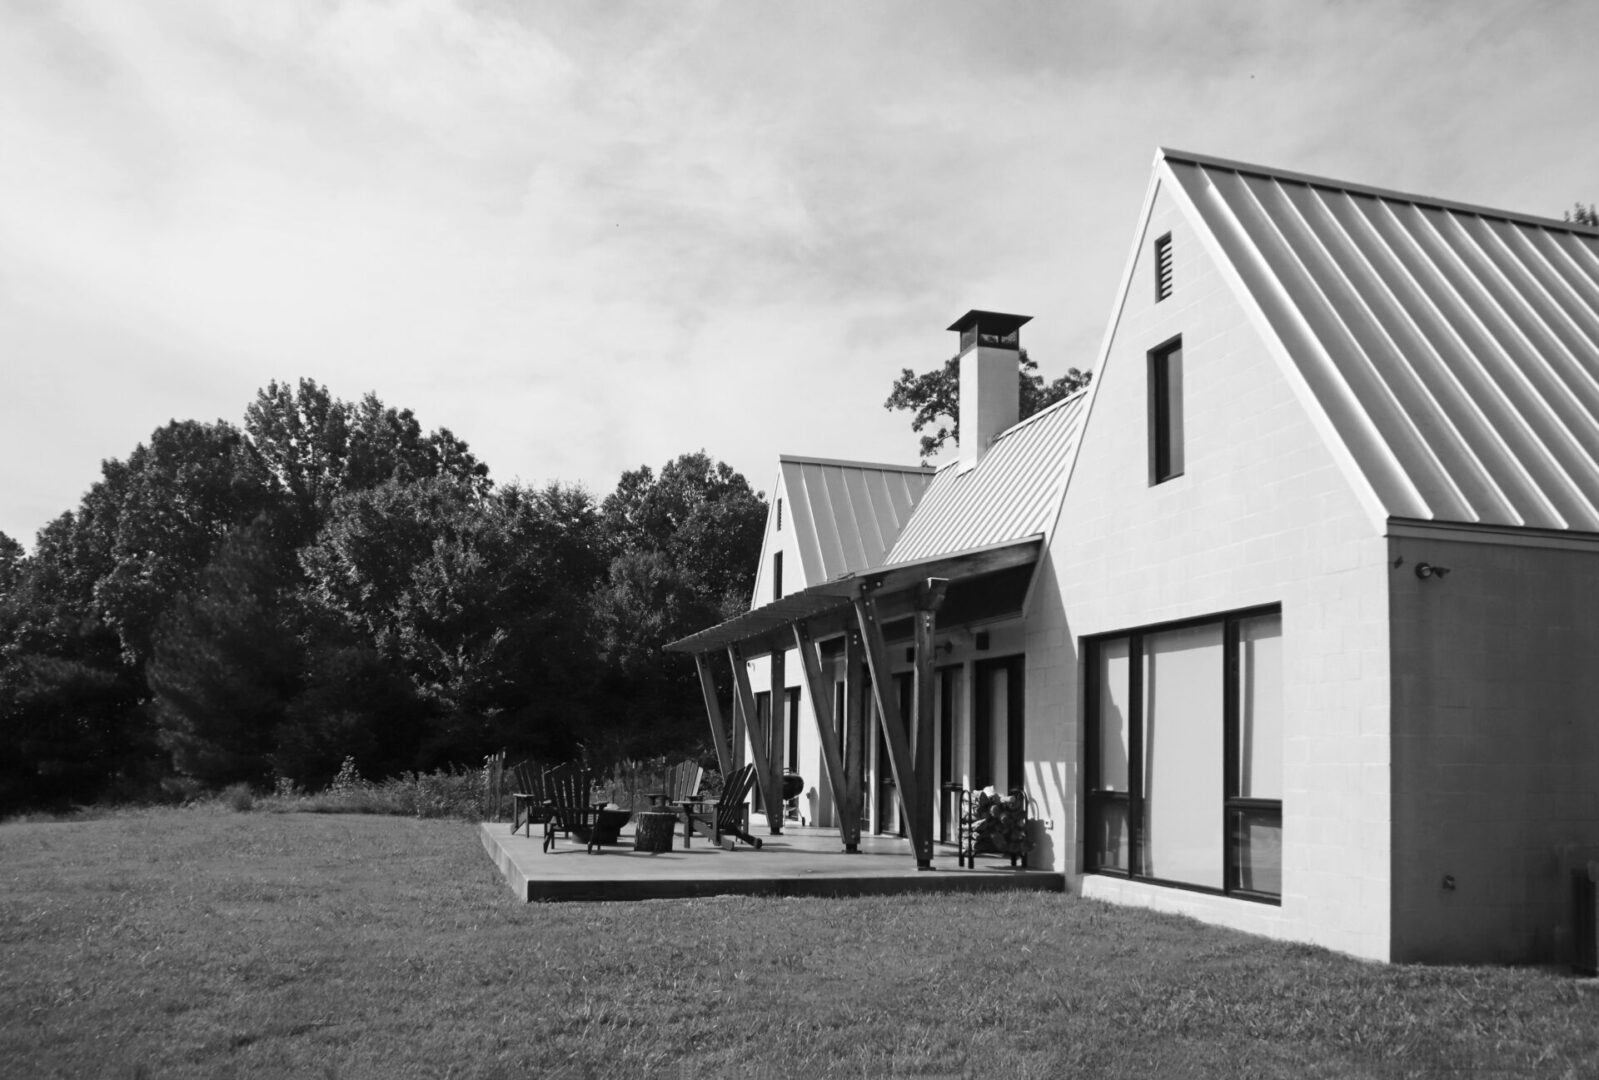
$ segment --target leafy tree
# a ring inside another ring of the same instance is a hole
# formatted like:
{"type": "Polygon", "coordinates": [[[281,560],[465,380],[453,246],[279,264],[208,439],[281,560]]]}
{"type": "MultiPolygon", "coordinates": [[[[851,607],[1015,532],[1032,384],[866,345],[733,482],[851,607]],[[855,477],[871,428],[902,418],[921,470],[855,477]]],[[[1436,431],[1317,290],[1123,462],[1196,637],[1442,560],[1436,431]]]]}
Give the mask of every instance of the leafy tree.
{"type": "Polygon", "coordinates": [[[391,480],[405,483],[442,475],[452,476],[483,494],[489,490],[488,468],[472,455],[467,444],[443,427],[425,436],[412,411],[387,407],[371,392],[355,405],[334,397],[329,390],[310,379],[301,379],[296,387],[272,381],[246,410],[245,428],[272,475],[288,495],[303,541],[312,538],[339,494],[371,488],[391,480]]]}
{"type": "Polygon", "coordinates": [[[8,586],[0,592],[0,808],[88,802],[120,787],[126,793],[148,783],[155,772],[155,747],[137,706],[142,687],[136,670],[123,662],[118,636],[99,617],[92,598],[93,581],[74,561],[78,519],[68,513],[39,531],[37,555],[22,562],[8,586]]]}
{"type": "Polygon", "coordinates": [[[21,575],[26,558],[26,552],[21,544],[0,530],[0,595],[9,591],[21,575]]]}
{"type": "Polygon", "coordinates": [[[109,536],[91,535],[88,543],[97,546],[109,539],[109,552],[94,552],[110,561],[93,567],[100,572],[93,588],[94,599],[107,623],[117,631],[125,654],[135,665],[147,658],[156,622],[175,596],[189,587],[233,527],[249,522],[276,502],[268,478],[254,450],[237,429],[223,422],[174,421],[153,433],[148,445],[138,445],[125,464],[112,461],[103,466],[105,480],[88,494],[77,527],[104,530],[109,536]]]}
{"type": "MultiPolygon", "coordinates": [[[[888,411],[903,410],[912,412],[912,431],[918,433],[930,426],[936,426],[934,434],[920,436],[920,454],[924,460],[934,455],[948,442],[959,443],[959,355],[947,359],[942,366],[919,374],[906,367],[895,381],[884,406],[888,411]]],[[[1093,374],[1072,367],[1062,376],[1046,384],[1042,376],[1037,374],[1037,365],[1023,348],[1018,359],[1019,401],[1019,418],[1024,419],[1088,386],[1093,374]]]]}
{"type": "Polygon", "coordinates": [[[604,526],[616,553],[661,552],[693,586],[699,597],[726,618],[749,607],[768,507],[761,494],[752,490],[747,480],[725,463],[715,462],[703,451],[682,455],[662,468],[657,477],[647,465],[623,474],[615,491],[601,505],[604,526]]]}
{"type": "Polygon", "coordinates": [[[432,710],[419,698],[404,671],[367,646],[330,633],[318,636],[315,647],[308,651],[299,694],[288,705],[277,729],[270,759],[272,771],[314,791],[331,783],[345,757],[354,757],[361,775],[379,777],[426,766],[419,755],[432,710]]]}
{"type": "Polygon", "coordinates": [[[1577,201],[1573,209],[1564,213],[1564,220],[1593,228],[1599,228],[1599,209],[1593,204],[1585,205],[1577,201]]]}
{"type": "Polygon", "coordinates": [[[606,668],[604,690],[610,703],[607,713],[622,720],[609,732],[614,751],[640,757],[696,749],[704,740],[704,715],[697,675],[691,659],[662,651],[663,644],[749,608],[767,512],[766,502],[739,473],[699,451],[670,461],[657,475],[647,466],[625,473],[601,509],[614,557],[594,602],[599,645],[606,668]]]}
{"type": "Polygon", "coordinates": [[[160,624],[146,673],[162,743],[180,774],[213,786],[239,781],[262,781],[286,707],[297,691],[302,661],[301,648],[285,611],[287,576],[281,562],[280,547],[270,535],[269,519],[263,516],[250,526],[234,531],[189,591],[180,596],[160,624]]]}
{"type": "Polygon", "coordinates": [[[584,724],[590,714],[596,666],[588,632],[588,599],[600,575],[596,516],[585,493],[556,486],[537,491],[514,487],[486,494],[457,478],[439,477],[408,484],[394,481],[339,497],[321,534],[301,553],[308,603],[404,672],[434,717],[423,756],[435,760],[462,760],[508,741],[520,745],[562,742],[562,729],[584,724]]]}
{"type": "Polygon", "coordinates": [[[647,758],[679,751],[704,741],[704,713],[696,669],[688,658],[664,652],[660,646],[717,622],[721,614],[711,591],[660,551],[629,551],[618,555],[611,564],[605,586],[595,596],[595,614],[600,647],[607,673],[606,691],[614,703],[614,715],[624,719],[615,733],[618,752],[633,758],[647,758]]]}

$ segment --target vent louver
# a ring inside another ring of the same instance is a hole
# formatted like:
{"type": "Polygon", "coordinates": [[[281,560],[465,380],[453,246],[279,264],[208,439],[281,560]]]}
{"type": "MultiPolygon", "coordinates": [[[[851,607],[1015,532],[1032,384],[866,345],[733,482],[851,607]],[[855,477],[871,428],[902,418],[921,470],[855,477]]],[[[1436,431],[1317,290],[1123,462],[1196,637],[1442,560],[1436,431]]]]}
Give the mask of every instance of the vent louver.
{"type": "Polygon", "coordinates": [[[1156,291],[1156,302],[1161,301],[1169,297],[1172,291],[1172,262],[1171,235],[1168,233],[1155,241],[1156,291]]]}

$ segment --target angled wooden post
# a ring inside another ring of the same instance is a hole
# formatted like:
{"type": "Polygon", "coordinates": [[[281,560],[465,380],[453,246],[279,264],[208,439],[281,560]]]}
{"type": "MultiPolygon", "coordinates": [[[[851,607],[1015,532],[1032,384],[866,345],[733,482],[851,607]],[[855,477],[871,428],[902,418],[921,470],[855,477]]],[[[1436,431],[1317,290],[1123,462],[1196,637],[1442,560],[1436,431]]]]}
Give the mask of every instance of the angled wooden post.
{"type": "Polygon", "coordinates": [[[918,784],[910,813],[917,823],[917,828],[910,831],[921,839],[915,841],[919,866],[931,866],[935,795],[935,660],[934,637],[937,609],[941,606],[948,583],[946,579],[930,579],[917,589],[914,635],[913,746],[918,784]]]}
{"type": "Polygon", "coordinates": [[[719,770],[723,776],[729,775],[735,767],[730,751],[728,735],[720,703],[706,654],[695,654],[694,658],[711,727],[719,770]]]}
{"type": "Polygon", "coordinates": [[[807,690],[813,704],[813,711],[823,752],[822,759],[838,816],[840,835],[847,849],[858,846],[859,833],[858,798],[853,817],[847,796],[848,777],[838,747],[838,723],[833,714],[833,695],[823,676],[815,644],[805,623],[797,622],[793,627],[797,650],[807,690]]]}
{"type": "Polygon", "coordinates": [[[898,798],[919,869],[931,869],[931,831],[921,832],[922,823],[911,809],[919,803],[921,779],[917,775],[907,734],[897,708],[889,709],[884,689],[891,685],[891,677],[881,628],[876,612],[875,598],[857,596],[853,603],[860,626],[866,659],[872,675],[872,687],[887,745],[898,798]]]}
{"type": "Polygon", "coordinates": [[[770,709],[768,719],[767,764],[768,774],[772,779],[777,800],[775,804],[769,802],[767,814],[771,835],[780,835],[786,814],[786,802],[782,796],[787,718],[786,670],[784,650],[774,646],[768,657],[770,677],[770,709]]]}
{"type": "Polygon", "coordinates": [[[856,854],[865,814],[864,786],[866,741],[864,715],[865,672],[861,637],[858,628],[851,628],[846,635],[845,658],[845,690],[844,715],[840,720],[845,739],[844,764],[846,809],[844,819],[851,824],[852,833],[842,833],[846,852],[856,854]]]}
{"type": "Polygon", "coordinates": [[[737,644],[728,646],[729,658],[732,664],[736,699],[747,725],[752,751],[751,756],[757,782],[761,790],[762,799],[769,812],[780,792],[775,790],[769,772],[769,759],[764,750],[767,745],[767,723],[762,720],[757,711],[747,669],[737,644]]]}

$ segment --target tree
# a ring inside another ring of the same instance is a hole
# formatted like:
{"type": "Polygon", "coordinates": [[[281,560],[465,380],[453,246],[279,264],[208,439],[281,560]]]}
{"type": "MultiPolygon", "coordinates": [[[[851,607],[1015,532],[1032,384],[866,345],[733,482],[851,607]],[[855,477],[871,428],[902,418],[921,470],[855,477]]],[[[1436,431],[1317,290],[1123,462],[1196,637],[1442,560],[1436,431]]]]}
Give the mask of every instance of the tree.
{"type": "Polygon", "coordinates": [[[615,715],[629,719],[615,735],[619,750],[628,757],[645,758],[680,751],[703,740],[704,716],[697,671],[688,658],[664,652],[661,646],[717,622],[721,614],[709,590],[661,551],[624,551],[612,561],[605,586],[595,596],[595,615],[600,647],[607,674],[606,692],[616,702],[615,715]]]}
{"type": "Polygon", "coordinates": [[[91,491],[79,523],[109,528],[109,564],[94,583],[94,598],[106,622],[117,631],[128,660],[138,666],[147,658],[155,625],[174,597],[188,589],[231,531],[273,508],[277,501],[258,455],[239,430],[224,422],[174,421],[152,433],[149,443],[137,446],[125,464],[112,461],[103,465],[104,483],[91,491]],[[89,515],[89,507],[102,501],[110,505],[89,515]]]}
{"type": "Polygon", "coordinates": [[[36,555],[21,562],[9,584],[0,591],[0,808],[89,802],[119,788],[129,795],[151,782],[157,759],[153,741],[136,705],[143,689],[136,670],[123,661],[118,637],[100,617],[93,600],[94,576],[84,568],[97,563],[77,516],[66,513],[39,531],[36,555]]]}
{"type": "Polygon", "coordinates": [[[703,451],[682,455],[663,467],[657,477],[647,465],[623,474],[615,491],[602,504],[603,523],[615,552],[660,552],[692,583],[698,595],[725,618],[749,607],[768,507],[761,494],[752,490],[747,480],[725,463],[715,462],[703,451]]]}
{"type": "Polygon", "coordinates": [[[334,397],[329,390],[310,379],[301,379],[296,387],[274,381],[261,390],[246,411],[245,428],[265,464],[290,499],[302,543],[314,536],[339,494],[369,489],[391,480],[406,483],[437,476],[451,476],[484,494],[491,487],[487,467],[472,455],[467,444],[443,427],[425,436],[412,411],[387,407],[371,392],[355,405],[334,397]]]}
{"type": "MultiPolygon", "coordinates": [[[[912,412],[912,430],[917,433],[936,424],[935,434],[920,437],[920,454],[924,460],[934,455],[948,442],[959,443],[959,355],[946,360],[941,367],[919,374],[906,367],[895,381],[884,406],[888,411],[903,410],[912,412]]],[[[1093,374],[1072,367],[1062,376],[1047,384],[1037,372],[1037,365],[1023,348],[1018,357],[1019,419],[1024,419],[1086,387],[1093,374]]]]}
{"type": "Polygon", "coordinates": [[[1572,210],[1564,212],[1563,220],[1593,228],[1599,228],[1599,209],[1593,204],[1585,205],[1577,201],[1572,210]]]}
{"type": "Polygon", "coordinates": [[[437,761],[460,760],[506,745],[568,745],[563,730],[588,723],[597,671],[588,625],[589,599],[601,576],[600,540],[591,499],[580,489],[511,487],[486,494],[458,478],[442,476],[407,484],[397,480],[339,497],[317,539],[300,553],[308,604],[402,671],[432,713],[423,755],[437,761]]]}
{"type": "Polygon", "coordinates": [[[21,544],[0,530],[0,595],[8,593],[22,573],[26,558],[26,552],[21,544]]]}
{"type": "Polygon", "coordinates": [[[611,744],[620,752],[638,757],[689,749],[703,740],[703,705],[694,664],[688,657],[663,652],[662,645],[749,608],[767,513],[767,504],[740,473],[700,452],[679,456],[655,474],[647,465],[625,473],[601,510],[613,555],[603,588],[595,595],[594,610],[610,714],[624,719],[612,732],[611,744]]]}

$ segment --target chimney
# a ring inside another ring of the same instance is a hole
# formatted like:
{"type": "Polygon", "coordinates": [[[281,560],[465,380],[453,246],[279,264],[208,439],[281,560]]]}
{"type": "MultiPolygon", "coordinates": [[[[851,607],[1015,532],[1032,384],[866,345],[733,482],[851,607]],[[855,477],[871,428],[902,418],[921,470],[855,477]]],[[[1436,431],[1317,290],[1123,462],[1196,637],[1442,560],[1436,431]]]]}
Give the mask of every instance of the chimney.
{"type": "Polygon", "coordinates": [[[959,412],[960,471],[964,472],[976,465],[996,436],[1017,423],[1019,418],[1019,328],[1032,317],[973,309],[964,315],[947,329],[960,333],[959,412]]]}

